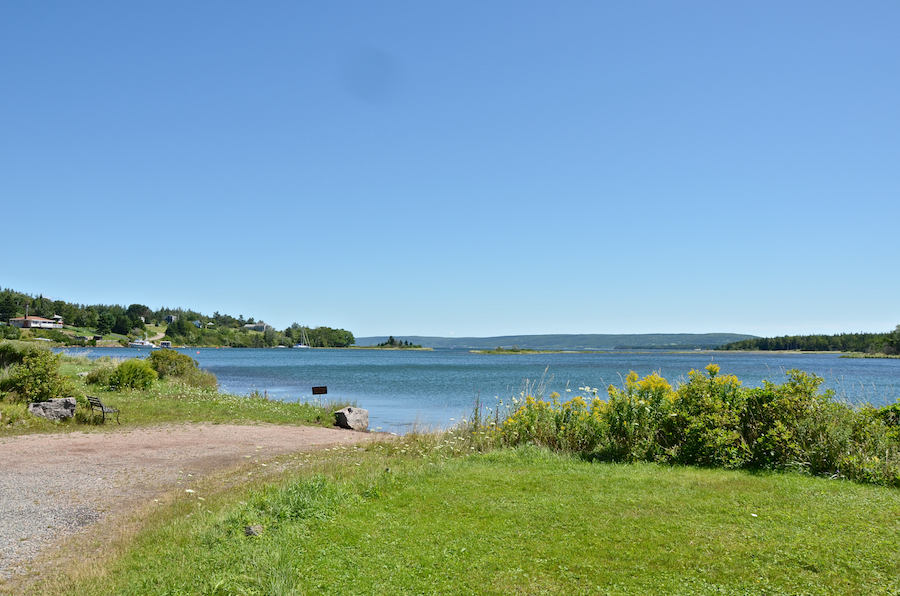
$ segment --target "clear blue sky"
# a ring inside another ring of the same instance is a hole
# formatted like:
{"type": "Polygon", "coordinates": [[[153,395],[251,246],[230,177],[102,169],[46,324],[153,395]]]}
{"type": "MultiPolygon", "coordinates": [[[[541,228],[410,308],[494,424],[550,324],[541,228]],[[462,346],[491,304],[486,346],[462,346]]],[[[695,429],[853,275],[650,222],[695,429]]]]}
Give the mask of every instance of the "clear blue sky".
{"type": "Polygon", "coordinates": [[[357,335],[483,336],[540,333],[734,332],[767,335],[891,330],[900,322],[900,3],[896,2],[516,2],[6,2],[0,9],[0,199],[2,203],[0,286],[80,303],[140,303],[256,317],[281,328],[293,323],[347,328],[357,335]]]}

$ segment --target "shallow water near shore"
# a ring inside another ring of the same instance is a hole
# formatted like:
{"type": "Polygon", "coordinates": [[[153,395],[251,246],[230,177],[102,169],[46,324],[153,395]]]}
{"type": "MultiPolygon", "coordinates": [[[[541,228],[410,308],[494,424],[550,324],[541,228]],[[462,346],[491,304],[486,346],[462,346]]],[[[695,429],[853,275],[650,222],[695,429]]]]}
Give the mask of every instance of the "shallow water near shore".
{"type": "MultiPolygon", "coordinates": [[[[886,405],[900,399],[900,359],[841,359],[838,354],[698,352],[665,353],[643,352],[563,353],[504,355],[475,354],[458,350],[400,351],[328,349],[276,349],[198,348],[177,350],[196,359],[202,368],[216,374],[222,391],[243,395],[255,391],[274,399],[312,401],[312,386],[327,386],[327,399],[351,400],[370,412],[370,428],[403,434],[414,428],[448,427],[470,414],[477,398],[490,409],[521,394],[527,384],[543,382],[546,395],[555,390],[565,397],[567,388],[575,395],[581,386],[598,387],[602,397],[608,384],[619,385],[631,369],[642,376],[657,371],[673,385],[685,379],[691,369],[701,370],[712,361],[721,366],[721,374],[734,374],[748,387],[761,386],[764,380],[783,383],[786,371],[795,368],[824,377],[826,388],[834,389],[838,399],[855,404],[886,405]]],[[[59,351],[96,358],[107,356],[122,358],[144,357],[149,351],[145,349],[121,348],[70,348],[59,351]]]]}

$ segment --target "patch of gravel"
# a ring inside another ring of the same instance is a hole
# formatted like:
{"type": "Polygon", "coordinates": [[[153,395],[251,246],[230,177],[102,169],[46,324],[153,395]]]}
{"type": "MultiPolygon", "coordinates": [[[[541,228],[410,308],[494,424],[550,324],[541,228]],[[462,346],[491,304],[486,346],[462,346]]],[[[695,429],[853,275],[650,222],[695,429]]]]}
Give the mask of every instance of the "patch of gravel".
{"type": "Polygon", "coordinates": [[[92,491],[91,484],[102,486],[103,480],[97,477],[87,478],[81,477],[74,471],[29,474],[26,482],[4,470],[0,470],[0,577],[8,578],[14,573],[23,571],[22,564],[32,559],[56,539],[100,519],[101,513],[95,507],[78,503],[70,487],[77,484],[83,490],[92,491]]]}
{"type": "Polygon", "coordinates": [[[135,430],[20,436],[0,440],[0,579],[24,572],[29,562],[64,536],[83,530],[107,515],[126,510],[131,504],[140,503],[209,474],[245,463],[248,458],[269,459],[278,455],[370,440],[376,435],[335,429],[270,425],[173,425],[135,430]]]}

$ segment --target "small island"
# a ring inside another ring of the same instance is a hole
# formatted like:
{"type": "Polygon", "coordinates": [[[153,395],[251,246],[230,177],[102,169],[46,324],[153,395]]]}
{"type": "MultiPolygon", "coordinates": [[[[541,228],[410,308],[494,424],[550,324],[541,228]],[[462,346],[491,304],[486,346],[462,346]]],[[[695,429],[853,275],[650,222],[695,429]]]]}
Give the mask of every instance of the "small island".
{"type": "Polygon", "coordinates": [[[409,349],[420,350],[431,349],[429,348],[423,348],[423,346],[418,344],[413,344],[408,341],[392,337],[391,335],[387,340],[374,346],[370,346],[370,348],[379,349],[396,349],[405,350],[409,349]]]}

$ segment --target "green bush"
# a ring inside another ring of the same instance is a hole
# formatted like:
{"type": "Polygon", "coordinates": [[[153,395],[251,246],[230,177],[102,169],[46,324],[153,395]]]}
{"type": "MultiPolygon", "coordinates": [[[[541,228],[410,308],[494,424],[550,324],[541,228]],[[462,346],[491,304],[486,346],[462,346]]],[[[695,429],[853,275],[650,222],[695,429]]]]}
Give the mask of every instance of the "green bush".
{"type": "Polygon", "coordinates": [[[48,351],[45,347],[36,345],[28,342],[9,340],[4,341],[0,341],[0,368],[5,368],[22,362],[26,356],[35,354],[41,351],[48,351]]]}
{"type": "Polygon", "coordinates": [[[162,349],[151,352],[147,360],[152,368],[158,373],[159,378],[188,376],[198,369],[198,363],[191,357],[171,349],[162,349]]]}
{"type": "Polygon", "coordinates": [[[185,354],[169,349],[163,349],[152,352],[146,360],[158,374],[160,378],[171,378],[189,386],[211,389],[217,388],[218,384],[216,377],[211,373],[199,369],[197,361],[185,354]]]}
{"type": "Polygon", "coordinates": [[[107,388],[111,386],[116,375],[117,367],[116,363],[107,358],[105,360],[98,363],[95,368],[89,372],[85,379],[87,383],[99,385],[107,388]]]}
{"type": "Polygon", "coordinates": [[[143,389],[148,387],[156,380],[158,376],[156,372],[147,361],[139,359],[129,359],[119,364],[113,377],[110,382],[110,389],[119,389],[128,388],[143,389]]]}
{"type": "Polygon", "coordinates": [[[0,325],[0,339],[10,339],[15,340],[20,338],[21,334],[20,329],[17,327],[9,325],[0,325]]]}
{"type": "Polygon", "coordinates": [[[677,389],[671,415],[666,419],[665,442],[670,445],[669,458],[674,462],[686,464],[732,468],[742,467],[749,460],[749,450],[740,433],[740,418],[746,398],[740,382],[734,375],[718,376],[719,367],[714,364],[706,366],[707,376],[695,370],[689,371],[689,381],[677,389]]]}
{"type": "Polygon", "coordinates": [[[14,365],[3,378],[0,390],[5,392],[5,399],[13,403],[30,402],[39,402],[62,397],[70,397],[76,392],[70,380],[63,377],[59,370],[59,357],[46,349],[36,349],[25,354],[20,364],[14,365]]]}
{"type": "Polygon", "coordinates": [[[766,381],[764,387],[746,390],[744,410],[741,414],[741,433],[750,452],[747,467],[777,469],[795,465],[802,460],[804,448],[797,435],[798,426],[822,404],[831,403],[834,392],[819,393],[819,388],[823,382],[822,378],[794,369],[787,372],[788,381],[780,386],[766,381]]]}

